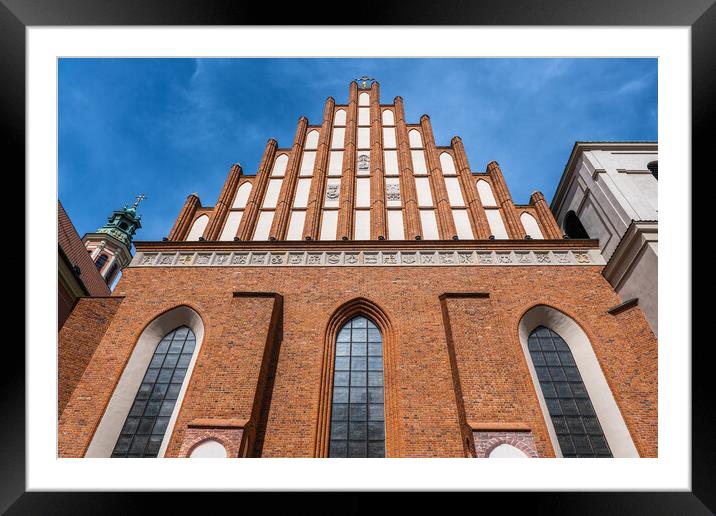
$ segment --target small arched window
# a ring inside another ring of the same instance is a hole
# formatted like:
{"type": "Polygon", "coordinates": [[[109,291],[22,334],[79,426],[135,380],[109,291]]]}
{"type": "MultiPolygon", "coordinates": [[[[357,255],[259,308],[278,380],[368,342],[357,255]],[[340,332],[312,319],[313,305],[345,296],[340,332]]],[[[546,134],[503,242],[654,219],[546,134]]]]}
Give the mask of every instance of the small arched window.
{"type": "Polygon", "coordinates": [[[553,424],[561,452],[564,457],[613,457],[569,346],[556,332],[544,326],[539,326],[529,335],[528,348],[546,405],[553,424]]]}
{"type": "Polygon", "coordinates": [[[647,164],[647,167],[654,177],[654,178],[658,180],[658,161],[654,161],[647,164]]]}
{"type": "Polygon", "coordinates": [[[502,443],[494,448],[489,454],[488,458],[528,458],[528,455],[521,450],[516,447],[506,443],[502,443]]]}
{"type": "Polygon", "coordinates": [[[101,270],[103,268],[109,257],[105,254],[101,254],[95,263],[97,270],[101,270]]]}
{"type": "Polygon", "coordinates": [[[364,316],[356,316],[345,324],[338,333],[335,349],[332,404],[331,411],[329,457],[385,457],[384,391],[383,386],[383,344],[381,332],[373,322],[364,316]]]}
{"type": "Polygon", "coordinates": [[[158,453],[183,383],[196,345],[196,336],[188,326],[182,326],[170,332],[158,343],[120,434],[111,457],[156,457],[158,453]]]}
{"type": "Polygon", "coordinates": [[[564,227],[565,233],[569,238],[574,239],[588,239],[590,238],[586,230],[582,224],[579,218],[574,211],[570,211],[565,215],[564,227]]]}

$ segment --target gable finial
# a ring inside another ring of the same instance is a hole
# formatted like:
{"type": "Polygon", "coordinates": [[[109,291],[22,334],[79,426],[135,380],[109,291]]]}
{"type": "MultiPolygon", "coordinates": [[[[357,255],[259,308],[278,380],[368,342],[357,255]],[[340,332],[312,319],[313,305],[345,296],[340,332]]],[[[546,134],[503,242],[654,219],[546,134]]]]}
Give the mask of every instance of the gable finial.
{"type": "Polygon", "coordinates": [[[369,87],[368,85],[368,81],[375,81],[375,79],[364,75],[358,79],[354,79],[359,83],[359,87],[362,89],[368,89],[369,87]]]}

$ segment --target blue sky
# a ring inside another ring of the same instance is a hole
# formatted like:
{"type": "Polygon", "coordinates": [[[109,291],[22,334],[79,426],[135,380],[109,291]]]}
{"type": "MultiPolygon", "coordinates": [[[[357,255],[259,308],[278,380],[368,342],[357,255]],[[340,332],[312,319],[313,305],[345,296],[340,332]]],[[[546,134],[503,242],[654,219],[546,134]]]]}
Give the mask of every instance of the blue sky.
{"type": "Polygon", "coordinates": [[[462,137],[472,170],[483,171],[490,160],[499,161],[515,203],[527,203],[532,190],[541,190],[550,202],[575,140],[657,140],[657,59],[61,59],[59,63],[59,197],[81,236],[102,225],[111,211],[133,201],[139,192],[148,196],[140,208],[143,226],[136,240],[159,240],[168,234],[188,193],[197,192],[204,206],[214,204],[232,163],[241,162],[245,173],[255,173],[268,137],[276,138],[281,146],[290,147],[299,116],[306,115],[311,123],[320,124],[325,99],[330,96],[345,104],[350,80],[366,74],[380,81],[382,103],[390,103],[397,94],[404,98],[407,122],[416,123],[422,113],[429,113],[438,145],[448,145],[452,136],[462,137]]]}

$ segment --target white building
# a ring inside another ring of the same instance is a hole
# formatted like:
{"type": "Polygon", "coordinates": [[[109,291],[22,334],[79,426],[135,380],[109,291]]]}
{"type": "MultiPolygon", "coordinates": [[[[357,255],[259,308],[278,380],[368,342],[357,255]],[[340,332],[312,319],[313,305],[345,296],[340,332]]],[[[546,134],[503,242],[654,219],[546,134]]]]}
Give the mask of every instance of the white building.
{"type": "Polygon", "coordinates": [[[551,210],[568,238],[597,238],[606,263],[603,274],[625,302],[637,301],[656,335],[658,326],[657,276],[658,266],[658,206],[657,202],[658,168],[658,144],[654,142],[576,142],[552,201],[551,210]]]}

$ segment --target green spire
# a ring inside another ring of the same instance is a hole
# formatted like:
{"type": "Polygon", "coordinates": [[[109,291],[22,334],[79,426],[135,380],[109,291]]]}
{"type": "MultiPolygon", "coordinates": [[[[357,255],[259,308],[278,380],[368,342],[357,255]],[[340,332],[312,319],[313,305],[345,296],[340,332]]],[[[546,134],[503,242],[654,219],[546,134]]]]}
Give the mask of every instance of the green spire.
{"type": "Polygon", "coordinates": [[[139,204],[145,198],[144,194],[140,194],[130,208],[126,204],[123,209],[114,211],[110,217],[108,217],[108,222],[97,230],[97,233],[102,233],[110,235],[130,247],[132,242],[132,238],[137,230],[141,227],[141,215],[137,215],[136,211],[139,204]]]}

